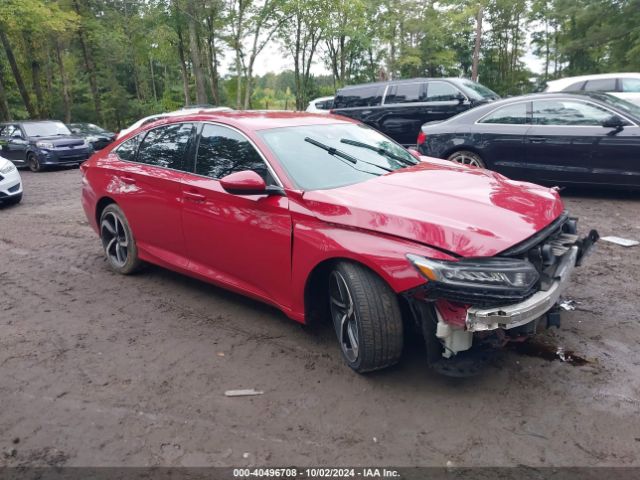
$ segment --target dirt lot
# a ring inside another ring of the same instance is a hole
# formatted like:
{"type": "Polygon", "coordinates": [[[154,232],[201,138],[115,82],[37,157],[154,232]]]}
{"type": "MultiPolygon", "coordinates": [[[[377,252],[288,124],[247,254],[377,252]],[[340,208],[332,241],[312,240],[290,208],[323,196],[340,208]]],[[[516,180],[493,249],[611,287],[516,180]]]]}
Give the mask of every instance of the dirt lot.
{"type": "MultiPolygon", "coordinates": [[[[24,171],[25,197],[21,205],[0,210],[0,465],[48,464],[97,466],[118,465],[446,465],[577,465],[640,466],[640,315],[640,247],[625,248],[603,242],[576,276],[567,296],[577,301],[578,310],[564,313],[563,328],[546,333],[546,340],[593,360],[584,367],[504,351],[479,378],[448,379],[426,370],[420,342],[411,343],[398,367],[361,377],[343,365],[331,329],[309,330],[291,321],[276,310],[212,286],[155,267],[128,278],[108,271],[97,237],[86,222],[79,202],[80,176],[76,169],[34,174],[24,171]],[[266,394],[249,398],[226,398],[225,389],[257,388],[266,394]]],[[[565,199],[571,211],[581,217],[582,229],[597,227],[601,233],[640,238],[640,195],[573,192],[565,199]]]]}

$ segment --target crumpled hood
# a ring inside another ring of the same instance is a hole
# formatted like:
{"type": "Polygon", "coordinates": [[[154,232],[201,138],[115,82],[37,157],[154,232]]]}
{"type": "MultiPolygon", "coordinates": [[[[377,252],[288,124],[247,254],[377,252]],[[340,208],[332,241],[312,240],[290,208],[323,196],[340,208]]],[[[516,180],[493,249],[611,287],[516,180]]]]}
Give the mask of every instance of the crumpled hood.
{"type": "Polygon", "coordinates": [[[433,160],[360,183],[334,189],[306,192],[303,197],[306,205],[319,219],[331,223],[393,235],[456,253],[461,256],[492,256],[526,239],[549,224],[561,214],[564,208],[558,194],[551,189],[524,182],[512,181],[495,172],[450,164],[442,161],[433,160]]]}

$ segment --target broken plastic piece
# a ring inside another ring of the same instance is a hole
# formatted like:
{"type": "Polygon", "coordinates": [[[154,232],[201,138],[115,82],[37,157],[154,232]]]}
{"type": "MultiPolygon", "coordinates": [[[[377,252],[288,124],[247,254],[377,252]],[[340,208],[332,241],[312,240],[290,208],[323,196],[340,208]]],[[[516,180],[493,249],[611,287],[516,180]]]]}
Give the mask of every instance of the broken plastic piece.
{"type": "Polygon", "coordinates": [[[264,391],[257,390],[253,389],[243,389],[239,390],[229,390],[225,391],[225,396],[230,397],[245,396],[249,396],[260,395],[264,394],[264,391]]]}
{"type": "Polygon", "coordinates": [[[607,236],[605,237],[601,237],[602,240],[619,245],[626,247],[630,247],[635,246],[640,244],[640,242],[635,240],[627,239],[621,237],[613,236],[607,236]]]}

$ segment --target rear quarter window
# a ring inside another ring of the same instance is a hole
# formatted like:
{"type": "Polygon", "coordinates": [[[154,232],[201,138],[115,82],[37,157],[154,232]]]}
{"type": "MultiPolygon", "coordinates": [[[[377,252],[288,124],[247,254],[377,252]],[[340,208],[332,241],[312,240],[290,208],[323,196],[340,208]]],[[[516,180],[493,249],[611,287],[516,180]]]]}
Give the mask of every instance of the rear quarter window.
{"type": "Polygon", "coordinates": [[[339,91],[333,103],[333,108],[351,108],[360,107],[377,106],[381,103],[384,86],[376,85],[370,86],[356,87],[345,89],[339,91]]]}

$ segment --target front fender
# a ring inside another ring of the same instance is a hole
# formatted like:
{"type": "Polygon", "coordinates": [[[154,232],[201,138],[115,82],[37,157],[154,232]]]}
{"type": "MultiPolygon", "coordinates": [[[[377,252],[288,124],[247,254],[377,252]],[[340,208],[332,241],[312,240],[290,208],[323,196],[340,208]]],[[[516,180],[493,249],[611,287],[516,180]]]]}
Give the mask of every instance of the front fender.
{"type": "Polygon", "coordinates": [[[366,231],[341,227],[306,217],[305,221],[294,223],[292,262],[292,306],[291,317],[304,322],[305,308],[305,286],[316,267],[330,260],[349,260],[361,263],[376,273],[397,293],[414,288],[425,283],[424,279],[407,259],[406,254],[410,253],[443,260],[453,260],[452,257],[442,252],[417,243],[394,237],[366,231]]]}

